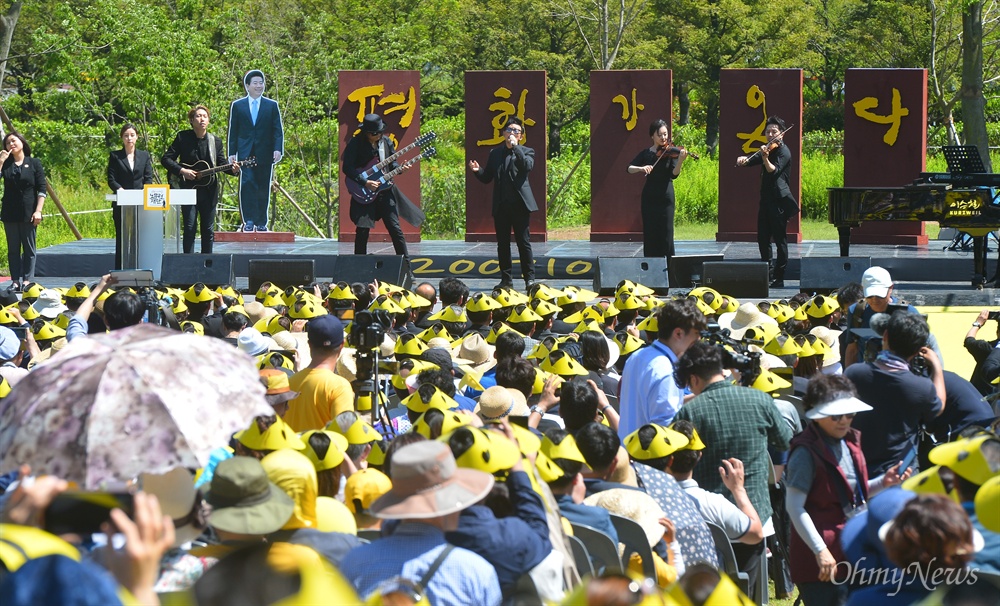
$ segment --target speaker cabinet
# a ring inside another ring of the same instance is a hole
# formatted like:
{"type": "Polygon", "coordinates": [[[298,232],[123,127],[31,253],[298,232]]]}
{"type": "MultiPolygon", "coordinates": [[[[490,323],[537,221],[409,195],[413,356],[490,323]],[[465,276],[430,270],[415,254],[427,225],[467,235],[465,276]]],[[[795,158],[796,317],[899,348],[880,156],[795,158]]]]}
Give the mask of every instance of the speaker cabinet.
{"type": "Polygon", "coordinates": [[[263,282],[270,282],[283,289],[290,286],[308,285],[315,281],[315,262],[311,259],[297,259],[293,260],[281,259],[251,259],[248,264],[249,292],[256,292],[263,282]]]}
{"type": "Polygon", "coordinates": [[[412,287],[412,278],[410,272],[409,262],[401,256],[389,255],[342,255],[337,258],[335,273],[331,278],[334,283],[341,281],[352,283],[356,282],[370,283],[376,278],[380,282],[386,282],[409,289],[412,287]]]}
{"type": "Polygon", "coordinates": [[[728,295],[738,298],[767,298],[769,294],[769,283],[768,266],[766,262],[745,262],[724,261],[720,262],[707,262],[703,264],[703,285],[714,289],[724,295],[728,295]]]}
{"type": "Polygon", "coordinates": [[[821,292],[828,293],[852,282],[860,283],[864,272],[873,265],[871,257],[805,257],[800,260],[800,290],[804,292],[821,292]]]}
{"type": "Polygon", "coordinates": [[[170,254],[162,256],[161,278],[163,282],[172,286],[185,287],[197,282],[202,282],[207,286],[214,287],[234,283],[233,259],[231,254],[170,254]]]}
{"type": "Polygon", "coordinates": [[[673,288],[690,289],[703,282],[703,263],[708,262],[720,262],[724,260],[724,254],[710,254],[708,255],[695,255],[673,256],[668,259],[669,286],[673,288]]]}
{"type": "Polygon", "coordinates": [[[594,289],[602,295],[613,294],[619,282],[626,279],[639,283],[651,288],[659,294],[667,294],[669,287],[666,259],[662,257],[649,258],[641,257],[599,257],[597,261],[597,267],[595,272],[594,289]]]}

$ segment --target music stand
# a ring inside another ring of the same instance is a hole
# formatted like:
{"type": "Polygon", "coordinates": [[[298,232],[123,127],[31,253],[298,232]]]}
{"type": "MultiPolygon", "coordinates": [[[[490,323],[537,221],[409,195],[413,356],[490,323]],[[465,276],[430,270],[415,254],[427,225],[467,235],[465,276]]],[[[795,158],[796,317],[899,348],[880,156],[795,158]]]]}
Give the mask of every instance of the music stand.
{"type": "Polygon", "coordinates": [[[962,145],[960,146],[944,146],[941,148],[947,162],[949,172],[953,174],[984,173],[987,172],[981,156],[977,147],[973,145],[962,145]]]}

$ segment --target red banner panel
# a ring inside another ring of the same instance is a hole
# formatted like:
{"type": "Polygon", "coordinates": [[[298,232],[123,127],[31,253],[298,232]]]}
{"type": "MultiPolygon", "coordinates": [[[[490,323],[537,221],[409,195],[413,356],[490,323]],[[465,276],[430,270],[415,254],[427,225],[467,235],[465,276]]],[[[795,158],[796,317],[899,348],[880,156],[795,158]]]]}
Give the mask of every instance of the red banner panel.
{"type": "MultiPolygon", "coordinates": [[[[524,122],[525,135],[520,144],[535,150],[535,163],[528,179],[539,210],[532,214],[530,226],[532,242],[546,241],[547,99],[547,85],[546,72],[541,70],[526,71],[466,71],[465,76],[465,106],[466,116],[465,141],[466,163],[474,159],[484,166],[491,149],[504,144],[502,130],[510,116],[516,116],[524,122]]],[[[492,216],[492,199],[494,183],[482,184],[466,167],[466,241],[495,241],[496,237],[492,216]]]]}
{"type": "MultiPolygon", "coordinates": [[[[398,149],[411,143],[420,135],[420,76],[418,71],[338,71],[339,141],[339,155],[342,160],[344,148],[356,133],[366,114],[375,112],[381,116],[386,125],[385,133],[394,143],[398,149]]],[[[339,213],[339,241],[355,242],[355,226],[350,217],[350,196],[345,184],[345,177],[341,168],[338,175],[340,196],[339,213]]],[[[421,206],[419,165],[398,175],[394,179],[397,186],[415,205],[421,206]]],[[[381,219],[370,232],[369,242],[387,242],[391,241],[381,219]]],[[[420,242],[420,230],[401,219],[400,224],[408,242],[420,242]]],[[[418,153],[420,149],[414,149],[399,160],[405,160],[418,153]]]]}
{"type": "Polygon", "coordinates": [[[645,177],[641,174],[628,174],[627,167],[641,150],[650,146],[649,127],[654,120],[663,119],[672,125],[671,115],[672,99],[672,72],[668,70],[621,70],[617,71],[592,71],[590,77],[591,155],[591,241],[642,241],[642,225],[640,203],[645,177]]]}
{"type": "MultiPolygon", "coordinates": [[[[803,72],[798,69],[723,69],[720,80],[719,191],[719,230],[716,236],[717,241],[755,242],[757,217],[760,201],[760,166],[736,167],[736,157],[753,153],[767,141],[763,134],[767,117],[774,115],[781,117],[791,128],[783,138],[791,153],[790,184],[791,192],[801,207],[801,175],[802,157],[801,148],[803,72]]],[[[788,242],[802,242],[800,214],[789,219],[787,227],[788,242]]]]}
{"type": "MultiPolygon", "coordinates": [[[[897,187],[910,184],[926,167],[927,107],[927,71],[923,69],[847,69],[845,80],[844,159],[844,187],[897,187]]],[[[851,230],[851,242],[870,244],[927,244],[928,240],[923,222],[905,222],[871,221],[851,230]]]]}

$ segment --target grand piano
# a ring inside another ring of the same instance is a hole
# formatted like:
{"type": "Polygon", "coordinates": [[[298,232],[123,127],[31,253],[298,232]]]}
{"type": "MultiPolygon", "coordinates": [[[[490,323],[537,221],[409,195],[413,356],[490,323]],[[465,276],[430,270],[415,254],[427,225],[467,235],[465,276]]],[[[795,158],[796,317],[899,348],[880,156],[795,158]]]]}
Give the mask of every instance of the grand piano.
{"type": "Polygon", "coordinates": [[[949,146],[942,148],[948,163],[949,173],[923,173],[910,185],[892,188],[850,187],[828,189],[828,220],[839,228],[840,256],[849,256],[850,229],[865,221],[937,221],[943,227],[954,227],[973,236],[974,254],[973,286],[981,289],[985,281],[985,264],[986,234],[1000,227],[1000,174],[986,172],[977,148],[973,146],[949,146]]]}

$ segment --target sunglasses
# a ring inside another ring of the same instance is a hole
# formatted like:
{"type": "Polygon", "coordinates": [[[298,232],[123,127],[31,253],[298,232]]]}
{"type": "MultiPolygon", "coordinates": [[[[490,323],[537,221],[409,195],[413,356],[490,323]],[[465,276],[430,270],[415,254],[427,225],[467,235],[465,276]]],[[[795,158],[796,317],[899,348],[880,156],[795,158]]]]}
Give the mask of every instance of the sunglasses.
{"type": "Polygon", "coordinates": [[[856,413],[849,413],[851,414],[831,415],[828,417],[835,422],[838,422],[845,417],[849,420],[852,420],[856,417],[856,413]]]}

